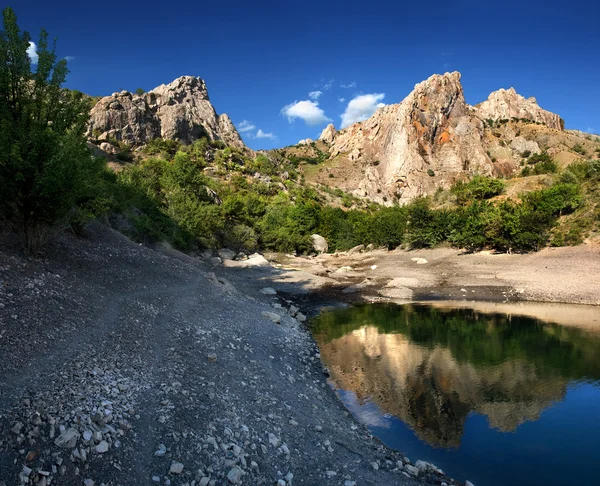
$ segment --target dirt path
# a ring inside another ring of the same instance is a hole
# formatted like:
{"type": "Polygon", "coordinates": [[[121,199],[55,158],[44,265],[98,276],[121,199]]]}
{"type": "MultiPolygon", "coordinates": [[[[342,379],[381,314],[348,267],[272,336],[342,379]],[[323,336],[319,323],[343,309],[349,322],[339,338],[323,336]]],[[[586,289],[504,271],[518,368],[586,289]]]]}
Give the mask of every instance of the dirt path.
{"type": "MultiPolygon", "coordinates": [[[[7,239],[0,242],[0,472],[0,484],[95,484],[118,485],[175,484],[204,485],[240,484],[291,485],[403,485],[416,483],[409,472],[415,472],[402,456],[384,447],[353,421],[326,383],[316,347],[306,329],[286,312],[286,301],[258,292],[265,285],[263,274],[214,269],[202,262],[178,254],[173,257],[138,246],[98,226],[86,240],[65,237],[52,245],[42,259],[27,261],[7,239]],[[278,313],[281,323],[275,324],[262,313],[278,313]]],[[[439,485],[442,479],[424,467],[418,478],[439,485]]]]}

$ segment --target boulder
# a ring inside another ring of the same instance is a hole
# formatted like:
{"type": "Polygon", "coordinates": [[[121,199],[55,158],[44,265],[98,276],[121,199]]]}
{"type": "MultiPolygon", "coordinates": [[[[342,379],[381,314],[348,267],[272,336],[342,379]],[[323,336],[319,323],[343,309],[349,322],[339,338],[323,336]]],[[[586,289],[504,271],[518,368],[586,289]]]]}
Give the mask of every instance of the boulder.
{"type": "Polygon", "coordinates": [[[354,247],[349,250],[348,251],[349,254],[352,254],[359,253],[365,249],[365,245],[361,244],[354,247]]]}
{"type": "Polygon", "coordinates": [[[326,253],[328,250],[328,244],[325,238],[317,234],[312,234],[311,237],[313,241],[313,249],[319,253],[326,253]]]}
{"type": "Polygon", "coordinates": [[[276,324],[280,324],[281,322],[281,316],[278,314],[272,312],[264,311],[263,313],[262,311],[262,316],[276,324]]]}
{"type": "Polygon", "coordinates": [[[227,260],[234,260],[237,255],[234,251],[227,249],[220,249],[218,253],[220,258],[224,261],[227,260]]]}

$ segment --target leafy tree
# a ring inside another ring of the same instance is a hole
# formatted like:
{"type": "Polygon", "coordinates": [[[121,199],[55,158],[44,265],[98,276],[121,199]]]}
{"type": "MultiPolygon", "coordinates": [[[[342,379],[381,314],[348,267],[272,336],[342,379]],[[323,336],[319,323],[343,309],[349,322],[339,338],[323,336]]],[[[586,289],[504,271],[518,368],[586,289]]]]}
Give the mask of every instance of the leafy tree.
{"type": "Polygon", "coordinates": [[[3,29],[0,33],[0,187],[0,219],[23,235],[27,250],[35,254],[47,240],[53,228],[66,224],[74,213],[75,204],[86,198],[90,181],[101,168],[101,163],[92,159],[86,145],[85,133],[89,101],[81,94],[60,89],[68,73],[66,59],[58,60],[54,45],[50,48],[46,31],[42,30],[37,45],[38,65],[33,73],[28,52],[31,38],[29,33],[20,31],[14,11],[10,7],[3,10],[3,29]]]}

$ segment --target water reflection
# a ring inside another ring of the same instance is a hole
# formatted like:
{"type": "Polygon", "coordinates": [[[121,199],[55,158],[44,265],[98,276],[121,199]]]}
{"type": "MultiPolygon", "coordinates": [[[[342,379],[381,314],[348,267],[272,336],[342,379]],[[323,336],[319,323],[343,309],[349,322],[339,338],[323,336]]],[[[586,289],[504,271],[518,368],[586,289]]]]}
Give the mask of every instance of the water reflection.
{"type": "Polygon", "coordinates": [[[529,317],[517,317],[504,314],[489,314],[469,309],[443,309],[419,305],[374,305],[370,304],[324,313],[314,323],[314,331],[324,359],[337,386],[353,392],[359,401],[372,400],[383,413],[394,415],[410,426],[421,439],[436,447],[456,448],[460,445],[466,420],[472,411],[486,416],[490,426],[504,432],[514,431],[521,423],[537,420],[545,409],[564,398],[569,382],[580,380],[598,380],[600,376],[600,336],[587,330],[545,322],[529,317]]]}

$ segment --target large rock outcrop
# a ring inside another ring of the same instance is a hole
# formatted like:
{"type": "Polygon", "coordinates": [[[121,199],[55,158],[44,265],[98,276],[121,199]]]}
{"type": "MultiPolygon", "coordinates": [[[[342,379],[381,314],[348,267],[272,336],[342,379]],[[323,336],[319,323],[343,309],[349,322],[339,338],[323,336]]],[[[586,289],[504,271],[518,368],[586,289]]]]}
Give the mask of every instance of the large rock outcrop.
{"type": "Polygon", "coordinates": [[[354,124],[334,136],[330,149],[333,156],[344,152],[351,161],[363,162],[364,176],[354,191],[358,196],[367,196],[377,201],[388,204],[395,200],[404,203],[418,196],[433,193],[437,187],[446,186],[465,173],[492,174],[494,165],[487,155],[482,142],[484,126],[482,122],[465,100],[459,72],[435,75],[416,85],[414,89],[401,103],[380,108],[366,121],[354,124]]]}
{"type": "Polygon", "coordinates": [[[525,99],[512,89],[495,91],[487,100],[474,108],[466,103],[458,72],[432,76],[415,86],[414,90],[400,103],[379,108],[370,118],[337,132],[331,124],[323,132],[320,139],[329,143],[332,157],[340,156],[347,158],[347,173],[343,174],[344,188],[361,197],[367,197],[384,204],[391,204],[396,201],[403,204],[419,196],[432,194],[439,187],[448,187],[458,179],[474,174],[491,175],[507,175],[517,168],[523,151],[539,152],[539,145],[525,141],[510,148],[508,143],[500,145],[487,129],[484,121],[515,118],[531,120],[561,131],[564,125],[560,117],[539,107],[534,98],[525,99]],[[359,167],[359,173],[349,167],[359,167]]]}
{"type": "Polygon", "coordinates": [[[564,122],[559,115],[552,113],[541,108],[537,103],[536,98],[532,97],[527,99],[520,95],[512,87],[508,89],[500,89],[491,93],[487,100],[476,106],[479,116],[483,119],[488,119],[497,120],[501,119],[524,118],[537,122],[558,130],[564,130],[564,122]]]}
{"type": "Polygon", "coordinates": [[[205,83],[202,79],[190,76],[183,76],[168,84],[159,86],[148,92],[140,95],[124,91],[102,98],[91,111],[88,135],[100,141],[114,138],[135,147],[140,146],[156,138],[178,140],[184,143],[190,143],[204,135],[213,140],[220,140],[229,145],[241,148],[245,145],[227,114],[218,115],[210,102],[205,83]]]}

